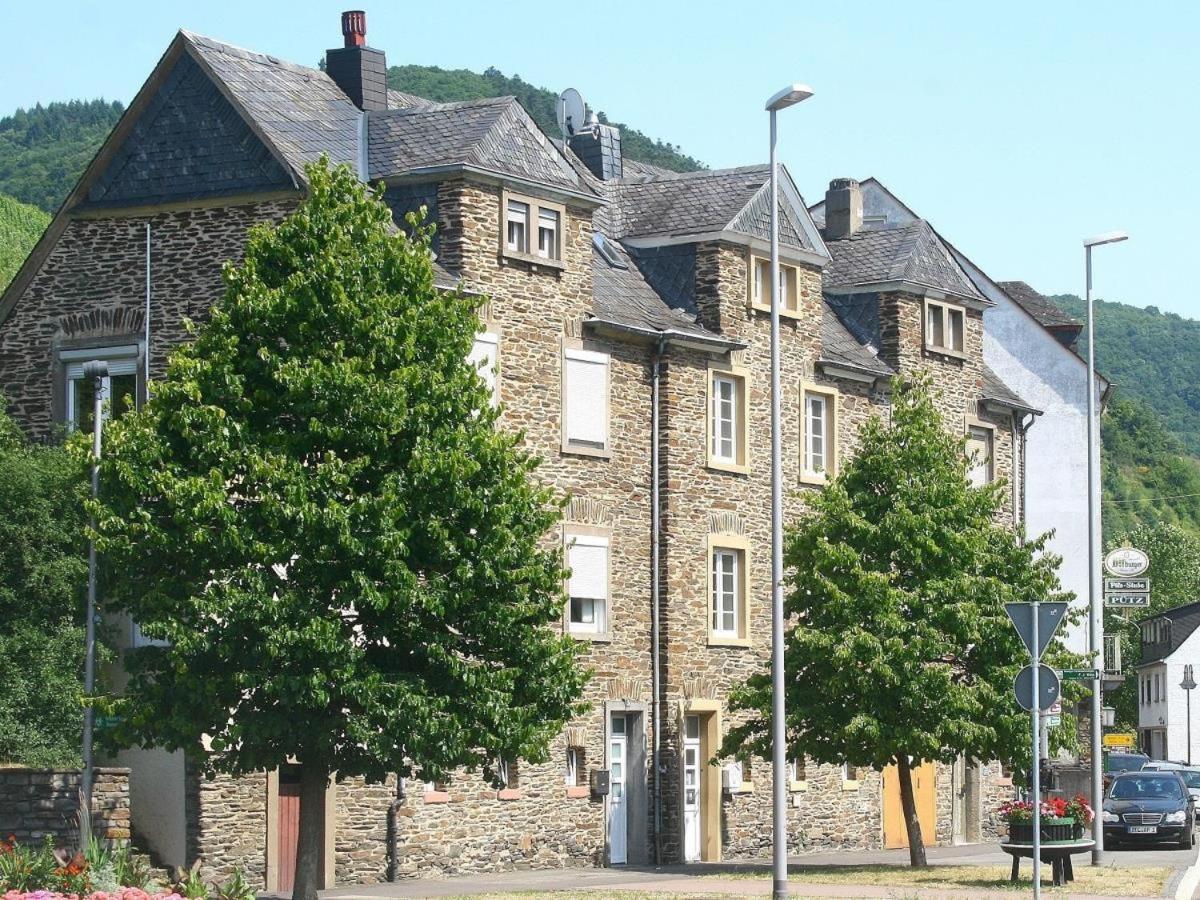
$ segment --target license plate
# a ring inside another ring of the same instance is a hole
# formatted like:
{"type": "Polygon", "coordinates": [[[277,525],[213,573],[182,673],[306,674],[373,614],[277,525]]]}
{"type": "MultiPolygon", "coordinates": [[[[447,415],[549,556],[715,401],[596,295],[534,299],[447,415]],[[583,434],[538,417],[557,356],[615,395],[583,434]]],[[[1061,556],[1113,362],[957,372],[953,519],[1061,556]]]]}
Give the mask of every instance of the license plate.
{"type": "Polygon", "coordinates": [[[1158,829],[1157,826],[1143,825],[1131,825],[1127,827],[1128,832],[1132,834],[1156,834],[1158,829]]]}

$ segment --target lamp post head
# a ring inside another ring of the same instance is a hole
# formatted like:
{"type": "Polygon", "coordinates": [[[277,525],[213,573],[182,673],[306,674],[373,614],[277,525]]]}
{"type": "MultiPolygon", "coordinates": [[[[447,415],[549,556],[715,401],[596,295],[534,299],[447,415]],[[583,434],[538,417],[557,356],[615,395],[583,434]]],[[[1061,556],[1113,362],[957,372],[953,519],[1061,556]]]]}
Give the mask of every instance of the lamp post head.
{"type": "Polygon", "coordinates": [[[1186,691],[1190,691],[1196,688],[1197,684],[1193,675],[1193,668],[1190,664],[1184,666],[1184,672],[1180,687],[1186,691]]]}
{"type": "Polygon", "coordinates": [[[765,107],[766,111],[774,112],[802,102],[813,95],[813,90],[805,84],[791,84],[777,92],[766,102],[765,107]]]}
{"type": "Polygon", "coordinates": [[[1088,238],[1084,240],[1083,245],[1087,248],[1100,245],[1121,242],[1127,240],[1129,236],[1125,231],[1111,231],[1088,238]]]}
{"type": "Polygon", "coordinates": [[[83,374],[85,378],[92,379],[97,379],[107,377],[109,373],[107,363],[101,360],[95,360],[84,363],[83,368],[83,374]]]}

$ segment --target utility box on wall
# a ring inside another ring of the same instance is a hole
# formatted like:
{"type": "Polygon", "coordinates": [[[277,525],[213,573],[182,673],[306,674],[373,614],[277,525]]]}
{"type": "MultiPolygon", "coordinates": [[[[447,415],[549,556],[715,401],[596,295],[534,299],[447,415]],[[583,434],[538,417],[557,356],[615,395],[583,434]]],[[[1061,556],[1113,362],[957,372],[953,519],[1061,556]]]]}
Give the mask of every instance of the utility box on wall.
{"type": "Polygon", "coordinates": [[[594,769],[590,771],[589,779],[590,789],[593,796],[600,797],[607,796],[610,792],[610,774],[608,769],[594,769]]]}

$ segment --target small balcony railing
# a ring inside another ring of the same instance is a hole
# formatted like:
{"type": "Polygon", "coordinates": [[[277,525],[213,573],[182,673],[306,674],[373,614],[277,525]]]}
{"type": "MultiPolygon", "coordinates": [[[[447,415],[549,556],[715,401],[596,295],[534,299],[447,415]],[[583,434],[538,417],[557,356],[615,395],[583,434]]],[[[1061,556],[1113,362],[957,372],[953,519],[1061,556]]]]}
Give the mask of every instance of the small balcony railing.
{"type": "Polygon", "coordinates": [[[1104,635],[1104,670],[1106,674],[1120,674],[1122,670],[1121,645],[1120,635],[1104,635]]]}

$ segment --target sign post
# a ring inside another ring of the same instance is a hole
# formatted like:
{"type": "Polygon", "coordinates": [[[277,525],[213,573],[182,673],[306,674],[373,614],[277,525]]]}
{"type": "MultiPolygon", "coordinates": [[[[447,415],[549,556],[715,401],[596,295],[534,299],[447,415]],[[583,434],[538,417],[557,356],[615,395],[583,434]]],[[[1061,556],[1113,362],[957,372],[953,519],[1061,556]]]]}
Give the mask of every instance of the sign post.
{"type": "Polygon", "coordinates": [[[1050,670],[1040,664],[1041,657],[1063,619],[1068,605],[1063,602],[1008,603],[1005,609],[1031,656],[1031,665],[1020,673],[1014,683],[1014,689],[1018,702],[1031,712],[1032,750],[1031,756],[1033,864],[1033,896],[1040,899],[1040,879],[1041,849],[1040,718],[1042,710],[1050,708],[1058,699],[1060,685],[1057,676],[1050,670]]]}

